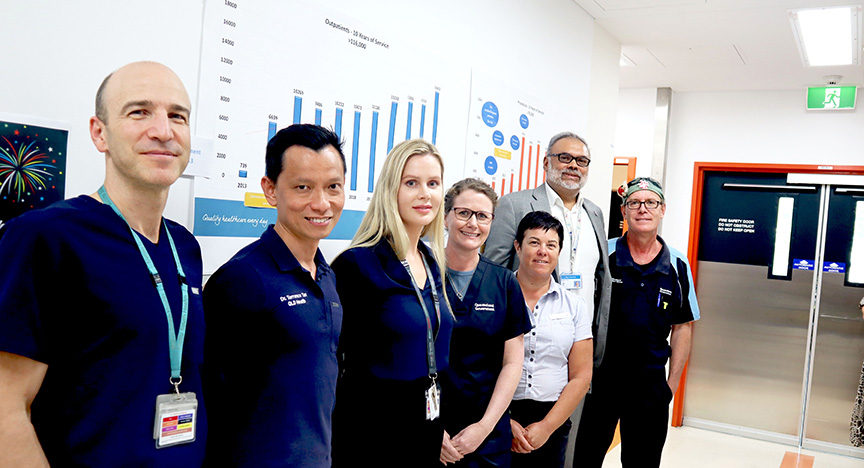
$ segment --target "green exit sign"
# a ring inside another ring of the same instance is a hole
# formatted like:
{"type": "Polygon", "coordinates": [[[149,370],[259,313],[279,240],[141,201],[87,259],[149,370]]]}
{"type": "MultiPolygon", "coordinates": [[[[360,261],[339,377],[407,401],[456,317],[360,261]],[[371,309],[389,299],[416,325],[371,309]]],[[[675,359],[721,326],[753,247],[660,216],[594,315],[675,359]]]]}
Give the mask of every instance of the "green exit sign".
{"type": "Polygon", "coordinates": [[[854,109],[856,100],[857,86],[828,86],[826,87],[808,87],[807,98],[807,110],[813,110],[854,109]]]}

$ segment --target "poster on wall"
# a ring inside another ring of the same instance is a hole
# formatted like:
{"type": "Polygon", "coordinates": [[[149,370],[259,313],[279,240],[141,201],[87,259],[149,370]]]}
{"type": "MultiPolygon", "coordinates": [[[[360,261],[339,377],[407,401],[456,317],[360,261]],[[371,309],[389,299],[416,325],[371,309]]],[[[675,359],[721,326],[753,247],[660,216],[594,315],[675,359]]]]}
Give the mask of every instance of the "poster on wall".
{"type": "Polygon", "coordinates": [[[54,202],[64,199],[68,133],[68,124],[28,116],[0,113],[0,226],[15,217],[29,210],[43,208],[54,202]]]}
{"type": "Polygon", "coordinates": [[[493,78],[474,71],[472,77],[468,132],[466,143],[465,175],[478,178],[487,182],[501,195],[525,189],[533,189],[544,182],[543,158],[550,138],[559,131],[551,125],[555,120],[554,115],[560,115],[551,106],[526,92],[505,84],[493,78]]]}
{"type": "Polygon", "coordinates": [[[467,105],[469,69],[451,73],[430,54],[396,40],[348,15],[322,5],[298,1],[260,3],[240,0],[206,3],[197,135],[213,139],[210,177],[195,179],[194,235],[208,237],[258,237],[268,224],[275,222],[276,213],[263,197],[259,181],[264,174],[264,155],[267,142],[278,130],[295,123],[314,123],[334,130],[341,138],[346,159],[345,207],[340,220],[329,239],[350,240],[369,205],[379,172],[390,149],[403,140],[422,137],[436,144],[441,152],[460,153],[464,147],[465,109],[467,105]]]}

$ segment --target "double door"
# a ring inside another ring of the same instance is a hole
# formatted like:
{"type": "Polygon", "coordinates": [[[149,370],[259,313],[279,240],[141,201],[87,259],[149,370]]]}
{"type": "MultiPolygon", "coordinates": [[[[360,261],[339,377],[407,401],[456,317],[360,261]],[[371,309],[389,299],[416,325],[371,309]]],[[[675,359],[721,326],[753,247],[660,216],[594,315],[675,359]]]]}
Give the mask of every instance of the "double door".
{"type": "Polygon", "coordinates": [[[707,172],[703,184],[698,259],[697,290],[702,316],[695,329],[684,404],[684,424],[863,458],[864,451],[849,444],[849,423],[864,358],[864,320],[857,306],[864,292],[864,180],[857,176],[825,176],[802,174],[707,172]]]}

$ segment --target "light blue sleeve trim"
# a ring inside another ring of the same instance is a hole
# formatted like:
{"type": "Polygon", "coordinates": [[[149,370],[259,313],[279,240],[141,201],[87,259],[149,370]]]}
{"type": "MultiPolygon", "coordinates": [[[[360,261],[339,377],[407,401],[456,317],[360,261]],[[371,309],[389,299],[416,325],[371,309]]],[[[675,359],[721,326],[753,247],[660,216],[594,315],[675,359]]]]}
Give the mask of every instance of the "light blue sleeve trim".
{"type": "Polygon", "coordinates": [[[620,237],[619,238],[615,238],[611,239],[608,240],[608,253],[610,256],[615,252],[616,248],[617,242],[620,237]]]}
{"type": "Polygon", "coordinates": [[[701,316],[695,292],[695,285],[692,276],[692,269],[686,256],[675,248],[669,247],[670,252],[672,259],[671,263],[677,274],[681,274],[677,270],[677,259],[681,259],[687,267],[687,279],[689,286],[688,302],[689,302],[694,321],[699,320],[701,316]]]}

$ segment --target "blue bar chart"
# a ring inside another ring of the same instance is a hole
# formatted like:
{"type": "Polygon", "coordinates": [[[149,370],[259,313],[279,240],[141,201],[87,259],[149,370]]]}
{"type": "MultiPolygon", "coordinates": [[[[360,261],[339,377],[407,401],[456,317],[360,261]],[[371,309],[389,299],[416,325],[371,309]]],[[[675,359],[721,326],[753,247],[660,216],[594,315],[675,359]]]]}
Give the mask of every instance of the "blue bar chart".
{"type": "Polygon", "coordinates": [[[375,163],[375,157],[377,141],[378,115],[378,111],[373,111],[372,124],[370,143],[369,171],[368,174],[368,192],[372,193],[374,189],[374,183],[375,179],[374,175],[375,163]]]}
{"type": "Polygon", "coordinates": [[[354,138],[352,138],[352,151],[350,188],[353,192],[357,190],[357,180],[358,158],[359,146],[360,138],[358,138],[360,131],[360,124],[361,114],[359,111],[355,111],[354,116],[354,122],[353,131],[354,138]]]}
{"type": "Polygon", "coordinates": [[[277,123],[274,121],[269,121],[268,126],[268,142],[274,137],[277,132],[277,123]]]}
{"type": "Polygon", "coordinates": [[[293,123],[300,123],[300,119],[302,108],[302,98],[299,96],[295,96],[294,101],[294,108],[293,123]]]}
{"type": "Polygon", "coordinates": [[[387,154],[392,150],[394,141],[396,126],[396,119],[397,115],[398,103],[394,101],[391,104],[391,110],[389,130],[387,144],[387,154]]]}

